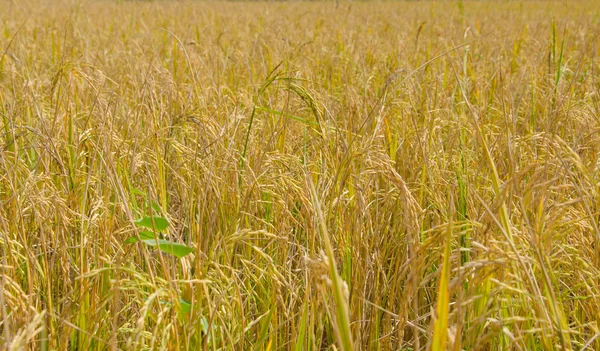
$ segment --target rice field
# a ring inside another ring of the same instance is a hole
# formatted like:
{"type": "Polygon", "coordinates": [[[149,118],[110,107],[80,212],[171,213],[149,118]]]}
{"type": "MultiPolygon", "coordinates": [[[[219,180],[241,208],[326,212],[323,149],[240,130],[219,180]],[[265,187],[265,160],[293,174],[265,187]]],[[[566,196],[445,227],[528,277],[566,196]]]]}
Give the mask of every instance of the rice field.
{"type": "Polygon", "coordinates": [[[72,0],[0,0],[0,350],[600,350],[600,1],[387,1],[247,2],[72,0]]]}

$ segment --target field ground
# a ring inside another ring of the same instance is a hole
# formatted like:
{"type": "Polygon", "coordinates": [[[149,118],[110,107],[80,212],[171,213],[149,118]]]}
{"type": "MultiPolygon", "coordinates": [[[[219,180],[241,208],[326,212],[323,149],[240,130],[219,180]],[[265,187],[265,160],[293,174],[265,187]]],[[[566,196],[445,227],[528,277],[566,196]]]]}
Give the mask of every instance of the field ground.
{"type": "Polygon", "coordinates": [[[267,3],[0,0],[0,345],[9,350],[484,350],[600,350],[600,40],[600,3],[596,1],[475,1],[267,3]]]}

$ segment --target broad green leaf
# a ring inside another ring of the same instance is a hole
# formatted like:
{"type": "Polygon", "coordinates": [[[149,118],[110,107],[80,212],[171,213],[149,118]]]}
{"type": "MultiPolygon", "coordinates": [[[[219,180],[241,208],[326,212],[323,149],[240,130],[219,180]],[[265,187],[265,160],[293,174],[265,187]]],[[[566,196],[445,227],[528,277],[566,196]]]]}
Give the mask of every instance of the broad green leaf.
{"type": "Polygon", "coordinates": [[[161,217],[149,216],[151,217],[145,217],[138,220],[134,222],[137,226],[148,228],[157,231],[162,231],[168,227],[169,226],[169,222],[165,218],[161,217]]]}
{"type": "Polygon", "coordinates": [[[157,203],[153,201],[150,202],[151,207],[155,210],[154,211],[159,214],[162,213],[162,209],[160,205],[157,203]]]}
{"type": "Polygon", "coordinates": [[[140,240],[137,237],[133,236],[128,238],[122,243],[127,244],[131,244],[135,243],[140,240]]]}
{"type": "Polygon", "coordinates": [[[181,297],[179,301],[180,303],[180,312],[185,313],[190,313],[191,311],[192,306],[190,302],[187,301],[182,298],[181,297]]]}
{"type": "MultiPolygon", "coordinates": [[[[141,240],[150,239],[155,239],[156,235],[155,237],[154,233],[147,231],[139,231],[139,238],[143,239],[141,240]]],[[[138,242],[139,240],[137,236],[132,236],[124,241],[124,244],[130,244],[138,242]]]]}
{"type": "Polygon", "coordinates": [[[148,240],[141,240],[146,244],[153,247],[157,246],[158,241],[158,246],[162,251],[173,255],[179,258],[181,258],[187,255],[193,251],[193,249],[182,244],[171,242],[166,240],[146,239],[148,240]]]}

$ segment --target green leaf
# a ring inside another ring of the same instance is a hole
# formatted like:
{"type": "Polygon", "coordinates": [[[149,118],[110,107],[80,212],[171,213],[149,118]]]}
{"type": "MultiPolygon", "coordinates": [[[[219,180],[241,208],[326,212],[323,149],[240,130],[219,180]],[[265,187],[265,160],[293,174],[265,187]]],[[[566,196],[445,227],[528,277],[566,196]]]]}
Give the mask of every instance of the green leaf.
{"type": "Polygon", "coordinates": [[[133,223],[141,227],[145,227],[159,232],[165,229],[169,226],[169,222],[165,218],[161,217],[149,216],[151,217],[146,217],[139,219],[133,223]]]}
{"type": "Polygon", "coordinates": [[[146,193],[141,190],[140,190],[136,188],[131,188],[131,192],[134,194],[140,195],[144,197],[146,197],[146,193]]]}
{"type": "Polygon", "coordinates": [[[280,111],[274,110],[264,107],[257,106],[256,109],[259,111],[265,112],[290,118],[297,121],[301,122],[305,124],[314,126],[318,126],[318,123],[315,122],[298,116],[293,115],[280,111]]]}
{"type": "Polygon", "coordinates": [[[180,312],[185,313],[190,313],[191,311],[192,306],[190,302],[187,301],[182,298],[181,297],[179,301],[180,303],[180,312]]]}
{"type": "Polygon", "coordinates": [[[437,310],[437,318],[434,322],[433,340],[431,350],[434,351],[445,351],[447,348],[448,330],[450,297],[449,289],[450,273],[452,270],[450,258],[451,254],[451,247],[450,243],[452,235],[452,222],[449,222],[446,234],[445,246],[438,289],[437,310]]]}
{"type": "Polygon", "coordinates": [[[202,316],[200,321],[202,328],[203,332],[206,334],[208,334],[209,330],[209,324],[207,318],[204,316],[202,316]]]}
{"type": "Polygon", "coordinates": [[[157,203],[153,201],[150,202],[151,207],[155,210],[154,211],[159,214],[162,213],[162,209],[160,205],[157,203]]]}
{"type": "Polygon", "coordinates": [[[181,258],[187,255],[193,251],[193,249],[182,244],[171,242],[166,240],[146,239],[148,240],[141,240],[146,244],[153,247],[157,246],[157,242],[159,248],[164,252],[171,254],[179,258],[181,258]]]}
{"type": "Polygon", "coordinates": [[[128,238],[122,243],[127,244],[131,244],[135,243],[140,240],[137,237],[133,236],[128,238]]]}
{"type": "MultiPolygon", "coordinates": [[[[139,231],[139,238],[141,238],[143,240],[148,239],[152,239],[153,241],[156,237],[154,233],[147,231],[139,231]]],[[[139,240],[137,236],[132,236],[124,241],[124,244],[130,244],[138,242],[139,240]]]]}
{"type": "Polygon", "coordinates": [[[306,337],[307,321],[309,310],[308,299],[305,299],[303,305],[302,314],[299,326],[299,330],[298,335],[296,340],[295,349],[297,351],[302,351],[306,342],[306,337]]]}

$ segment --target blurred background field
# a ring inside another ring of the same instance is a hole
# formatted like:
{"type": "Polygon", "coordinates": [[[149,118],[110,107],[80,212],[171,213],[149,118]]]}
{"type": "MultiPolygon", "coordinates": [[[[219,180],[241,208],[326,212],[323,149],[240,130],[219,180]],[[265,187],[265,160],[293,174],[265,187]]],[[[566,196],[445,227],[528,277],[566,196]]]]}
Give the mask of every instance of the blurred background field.
{"type": "Polygon", "coordinates": [[[176,2],[3,0],[0,7],[0,346],[11,350],[600,350],[600,73],[600,1],[244,2],[176,2]]]}

